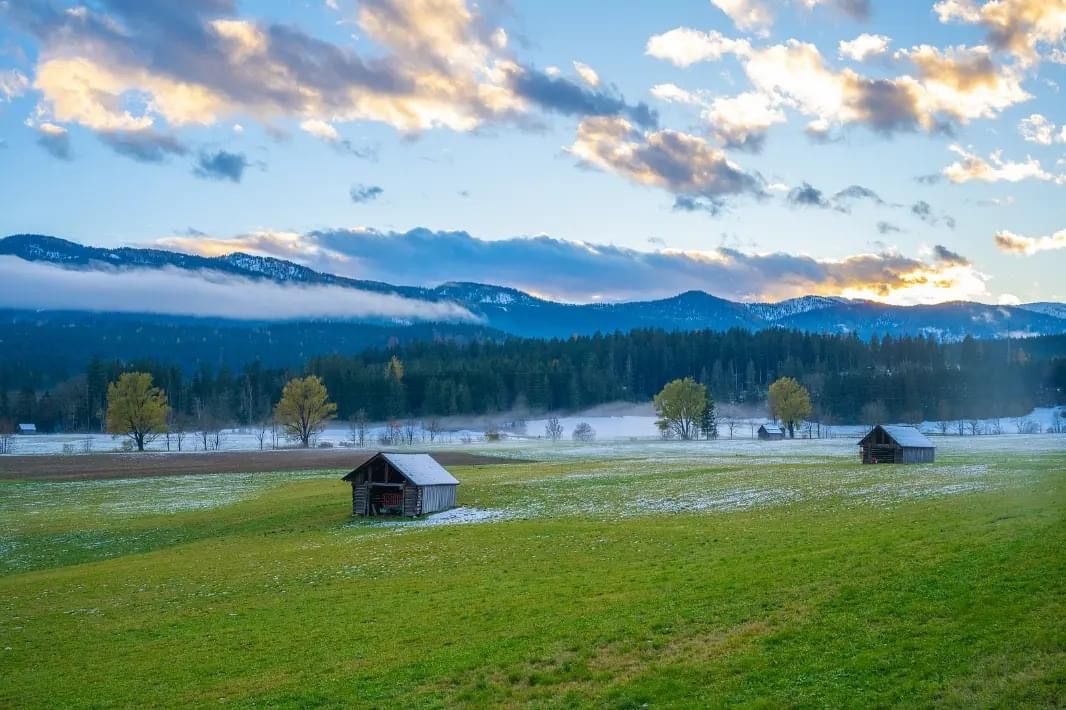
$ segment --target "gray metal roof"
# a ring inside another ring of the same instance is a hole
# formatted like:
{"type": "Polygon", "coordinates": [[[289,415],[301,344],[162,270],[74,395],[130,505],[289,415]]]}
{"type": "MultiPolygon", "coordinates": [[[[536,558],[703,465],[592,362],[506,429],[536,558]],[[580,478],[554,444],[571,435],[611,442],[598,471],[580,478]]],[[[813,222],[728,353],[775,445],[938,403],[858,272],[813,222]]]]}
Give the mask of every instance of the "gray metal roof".
{"type": "Polygon", "coordinates": [[[902,447],[911,448],[935,448],[935,445],[923,434],[916,428],[911,426],[893,425],[882,425],[881,428],[898,444],[902,447]]]}
{"type": "Polygon", "coordinates": [[[460,482],[429,455],[423,453],[415,454],[386,452],[381,454],[391,464],[415,484],[420,486],[441,485],[456,485],[460,482]]]}
{"type": "Polygon", "coordinates": [[[768,433],[784,433],[784,428],[777,424],[765,424],[760,428],[764,429],[768,433]]]}

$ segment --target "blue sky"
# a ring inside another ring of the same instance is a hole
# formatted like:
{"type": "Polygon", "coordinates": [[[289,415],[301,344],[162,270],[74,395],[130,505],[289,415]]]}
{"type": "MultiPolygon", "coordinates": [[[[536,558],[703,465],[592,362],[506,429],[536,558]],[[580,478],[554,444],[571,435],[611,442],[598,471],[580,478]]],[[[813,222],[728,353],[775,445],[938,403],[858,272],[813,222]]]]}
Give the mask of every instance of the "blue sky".
{"type": "Polygon", "coordinates": [[[791,0],[698,0],[657,3],[469,2],[462,0],[395,0],[271,2],[114,0],[81,2],[0,1],[0,233],[40,232],[104,246],[153,244],[210,254],[239,250],[275,255],[358,277],[421,285],[461,279],[500,283],[573,302],[657,297],[692,288],[747,301],[819,293],[911,303],[967,298],[989,302],[1066,300],[1061,272],[1066,264],[1066,102],[1066,0],[931,1],[791,0]]]}

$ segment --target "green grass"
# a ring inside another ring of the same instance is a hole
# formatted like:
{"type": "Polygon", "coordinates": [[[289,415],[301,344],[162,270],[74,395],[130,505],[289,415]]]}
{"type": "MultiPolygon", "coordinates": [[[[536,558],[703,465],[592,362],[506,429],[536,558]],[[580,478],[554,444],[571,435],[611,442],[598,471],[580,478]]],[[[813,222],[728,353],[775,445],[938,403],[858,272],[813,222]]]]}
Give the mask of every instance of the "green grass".
{"type": "Polygon", "coordinates": [[[798,457],[795,462],[667,460],[570,461],[457,470],[462,504],[506,513],[508,519],[468,525],[389,527],[352,523],[348,489],[329,473],[202,477],[126,482],[0,484],[0,707],[194,705],[438,707],[507,705],[620,707],[719,706],[1062,706],[1066,698],[1066,453],[950,455],[933,467],[861,467],[840,459],[798,457]]]}

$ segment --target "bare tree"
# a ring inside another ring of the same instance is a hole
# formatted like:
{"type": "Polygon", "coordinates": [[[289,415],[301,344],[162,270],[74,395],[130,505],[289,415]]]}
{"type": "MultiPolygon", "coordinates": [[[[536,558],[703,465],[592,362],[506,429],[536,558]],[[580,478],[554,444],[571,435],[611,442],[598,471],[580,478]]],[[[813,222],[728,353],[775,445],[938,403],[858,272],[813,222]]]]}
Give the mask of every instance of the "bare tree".
{"type": "Polygon", "coordinates": [[[976,419],[971,419],[966,422],[972,436],[976,436],[983,433],[982,422],[976,419]]]}
{"type": "Polygon", "coordinates": [[[557,441],[563,436],[563,428],[557,416],[552,415],[548,417],[545,427],[545,436],[553,442],[557,441]]]}
{"type": "Polygon", "coordinates": [[[0,454],[9,454],[14,452],[14,438],[16,430],[15,423],[9,419],[0,419],[0,454]]]}
{"type": "Polygon", "coordinates": [[[587,422],[581,422],[573,429],[572,437],[574,441],[587,442],[595,441],[596,432],[587,422]]]}
{"type": "Polygon", "coordinates": [[[936,430],[942,435],[947,435],[950,428],[950,422],[945,419],[941,419],[936,422],[936,430]]]}
{"type": "Polygon", "coordinates": [[[366,443],[368,424],[366,412],[364,409],[359,409],[349,420],[349,437],[353,445],[359,448],[363,448],[366,443]]]}
{"type": "Polygon", "coordinates": [[[172,411],[168,420],[167,443],[168,451],[172,443],[177,451],[182,451],[189,427],[188,417],[181,413],[172,411]]]}
{"type": "Polygon", "coordinates": [[[1002,420],[996,417],[989,420],[988,425],[987,432],[992,435],[1000,435],[1003,433],[1002,420]]]}
{"type": "Polygon", "coordinates": [[[409,446],[413,444],[418,433],[419,429],[418,424],[412,420],[408,420],[404,425],[402,431],[403,441],[409,446]]]}
{"type": "Polygon", "coordinates": [[[269,419],[261,419],[255,424],[253,432],[258,444],[259,450],[265,450],[265,443],[269,435],[270,423],[269,419]]]}
{"type": "Polygon", "coordinates": [[[958,436],[965,436],[965,421],[961,419],[955,421],[955,426],[958,436]]]}
{"type": "Polygon", "coordinates": [[[167,426],[165,434],[165,443],[167,451],[171,451],[173,446],[175,451],[181,451],[186,437],[187,425],[188,423],[185,415],[170,409],[167,419],[167,426]]]}
{"type": "Polygon", "coordinates": [[[212,413],[203,412],[197,425],[196,431],[202,447],[204,451],[215,450],[219,449],[223,440],[222,425],[221,420],[212,413]]]}
{"type": "Polygon", "coordinates": [[[397,445],[402,443],[402,428],[398,422],[392,420],[387,423],[379,436],[379,442],[383,445],[397,445]]]}
{"type": "Polygon", "coordinates": [[[275,450],[279,448],[281,430],[281,426],[276,417],[271,417],[270,422],[270,434],[271,448],[275,450]]]}
{"type": "Polygon", "coordinates": [[[441,433],[442,429],[440,421],[435,417],[431,417],[429,420],[423,423],[423,429],[429,435],[429,439],[431,443],[435,442],[438,437],[441,433]]]}
{"type": "Polygon", "coordinates": [[[730,439],[733,439],[737,428],[739,426],[739,422],[732,416],[723,416],[719,418],[720,423],[726,430],[730,439]]]}

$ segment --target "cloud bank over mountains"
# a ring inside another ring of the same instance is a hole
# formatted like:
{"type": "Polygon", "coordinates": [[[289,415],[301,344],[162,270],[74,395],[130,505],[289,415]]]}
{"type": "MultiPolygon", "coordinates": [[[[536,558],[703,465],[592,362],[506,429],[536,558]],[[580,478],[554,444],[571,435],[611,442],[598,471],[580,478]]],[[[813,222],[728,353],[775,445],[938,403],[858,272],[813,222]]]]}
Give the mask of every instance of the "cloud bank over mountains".
{"type": "Polygon", "coordinates": [[[45,263],[28,262],[13,256],[0,256],[0,308],[41,310],[81,310],[229,318],[278,320],[327,317],[385,319],[389,320],[477,322],[477,317],[455,303],[436,303],[336,286],[299,286],[252,280],[214,272],[190,272],[176,269],[110,270],[72,270],[45,263]]]}
{"type": "Polygon", "coordinates": [[[359,229],[316,231],[304,234],[260,232],[231,238],[175,237],[160,240],[158,246],[213,256],[238,251],[294,259],[314,268],[353,277],[406,285],[435,285],[447,281],[471,281],[509,286],[538,295],[573,302],[637,300],[672,296],[686,290],[702,290],[731,300],[772,301],[812,294],[867,298],[901,304],[987,297],[987,278],[964,257],[939,244],[925,258],[909,257],[891,249],[828,260],[782,252],[752,253],[724,247],[703,251],[663,249],[647,251],[540,236],[481,241],[465,232],[416,229],[401,233],[359,229]]]}

